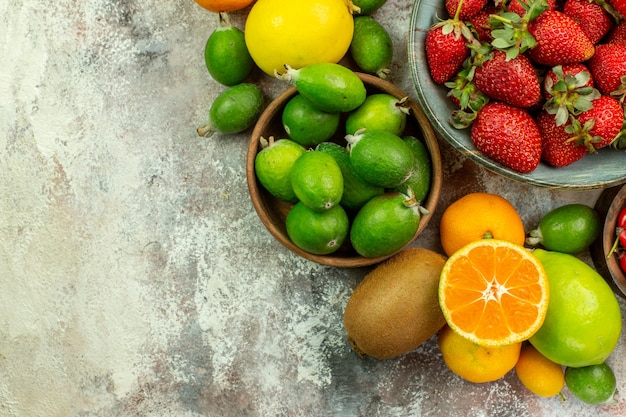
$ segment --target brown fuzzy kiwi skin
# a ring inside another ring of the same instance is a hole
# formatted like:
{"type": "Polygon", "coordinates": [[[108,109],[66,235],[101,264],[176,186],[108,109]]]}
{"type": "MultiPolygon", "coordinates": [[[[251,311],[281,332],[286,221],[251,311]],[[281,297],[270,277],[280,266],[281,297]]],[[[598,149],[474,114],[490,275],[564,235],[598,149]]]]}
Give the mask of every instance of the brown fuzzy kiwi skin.
{"type": "Polygon", "coordinates": [[[366,275],[350,296],[345,307],[343,320],[349,342],[355,352],[361,356],[367,356],[377,359],[387,359],[403,355],[415,349],[441,329],[446,322],[438,303],[439,278],[446,260],[444,256],[436,252],[422,248],[407,248],[380,264],[366,275]]]}

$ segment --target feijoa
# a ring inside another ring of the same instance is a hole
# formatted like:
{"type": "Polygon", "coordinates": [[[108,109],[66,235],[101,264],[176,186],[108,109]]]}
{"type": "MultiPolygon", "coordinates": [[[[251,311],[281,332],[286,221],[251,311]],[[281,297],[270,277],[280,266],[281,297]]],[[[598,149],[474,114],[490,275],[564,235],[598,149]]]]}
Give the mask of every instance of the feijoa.
{"type": "Polygon", "coordinates": [[[316,150],[327,153],[333,157],[341,170],[344,181],[344,188],[342,197],[339,203],[349,212],[354,213],[360,209],[364,204],[372,198],[385,192],[384,188],[369,184],[360,178],[355,172],[350,161],[349,153],[346,148],[334,142],[323,142],[317,145],[316,150]]]}
{"type": "Polygon", "coordinates": [[[602,227],[602,222],[597,212],[591,207],[584,204],[576,203],[571,203],[555,208],[543,216],[539,222],[537,228],[530,231],[529,236],[526,240],[527,244],[533,246],[540,244],[547,249],[554,251],[571,254],[576,254],[586,249],[599,237],[602,227]]]}
{"type": "Polygon", "coordinates": [[[298,69],[285,65],[285,72],[281,74],[276,73],[277,78],[288,82],[295,86],[298,92],[305,97],[318,109],[330,113],[350,112],[362,104],[366,97],[366,90],[363,81],[351,70],[341,64],[321,62],[298,69]]]}
{"type": "Polygon", "coordinates": [[[295,162],[291,170],[290,177],[291,184],[298,199],[310,208],[317,211],[322,211],[327,210],[339,204],[343,193],[343,177],[340,168],[333,157],[325,153],[314,150],[309,150],[299,157],[295,162]]]}
{"type": "Polygon", "coordinates": [[[287,233],[291,241],[301,249],[314,254],[323,255],[329,254],[338,250],[346,239],[349,231],[349,219],[344,209],[339,205],[334,206],[327,210],[321,211],[317,211],[310,208],[300,201],[293,206],[287,215],[285,223],[287,233]]]}
{"type": "Polygon", "coordinates": [[[268,139],[260,138],[261,149],[257,154],[255,158],[255,172],[260,184],[271,194],[277,198],[286,201],[293,202],[297,200],[296,196],[291,185],[290,176],[291,170],[296,160],[306,151],[304,147],[293,141],[285,138],[276,140],[272,136],[268,139]]]}
{"type": "Polygon", "coordinates": [[[410,147],[398,136],[386,131],[362,129],[353,134],[345,137],[349,144],[350,160],[357,175],[370,184],[386,188],[394,188],[405,182],[413,172],[415,163],[413,153],[410,147]]]}
{"type": "Polygon", "coordinates": [[[363,104],[351,112],[347,116],[345,125],[346,129],[346,134],[353,134],[358,130],[362,128],[373,130],[384,130],[399,136],[401,136],[406,126],[406,121],[407,115],[410,111],[407,105],[408,96],[398,100],[395,96],[385,93],[375,93],[367,96],[363,104]]]}
{"type": "Polygon", "coordinates": [[[356,64],[362,71],[375,74],[384,79],[388,76],[393,57],[393,44],[392,39],[386,29],[371,16],[356,16],[354,19],[354,31],[350,47],[350,53],[356,64]]]}
{"type": "Polygon", "coordinates": [[[259,87],[254,84],[248,83],[240,83],[221,92],[216,98],[210,108],[208,120],[199,127],[197,131],[200,136],[210,137],[215,131],[226,134],[230,134],[242,132],[252,126],[258,119],[263,109],[264,101],[264,97],[262,92],[259,87]]]}
{"type": "Polygon", "coordinates": [[[413,136],[407,136],[402,139],[409,145],[413,152],[415,159],[415,163],[413,171],[410,177],[402,184],[394,189],[407,195],[409,194],[408,188],[410,187],[417,201],[424,202],[430,190],[432,178],[432,164],[428,149],[422,141],[413,136]]]}
{"type": "Polygon", "coordinates": [[[337,130],[340,123],[340,113],[330,113],[322,111],[313,106],[310,101],[300,94],[297,94],[288,101],[283,110],[282,115],[282,124],[289,137],[296,142],[306,147],[314,146],[331,138],[337,130]]]}
{"type": "Polygon", "coordinates": [[[389,255],[399,250],[413,239],[418,229],[421,216],[420,206],[415,199],[396,192],[387,192],[370,200],[359,210],[354,219],[350,231],[350,240],[356,252],[365,257],[376,257],[389,255]]]}
{"type": "Polygon", "coordinates": [[[385,4],[387,0],[352,0],[353,5],[359,7],[358,15],[370,15],[381,7],[385,4]]]}
{"type": "Polygon", "coordinates": [[[206,43],[204,53],[206,68],[213,79],[222,84],[228,86],[233,86],[242,82],[248,77],[254,67],[254,63],[248,51],[245,41],[243,31],[231,24],[225,13],[219,13],[220,19],[220,24],[210,35],[206,43]]]}

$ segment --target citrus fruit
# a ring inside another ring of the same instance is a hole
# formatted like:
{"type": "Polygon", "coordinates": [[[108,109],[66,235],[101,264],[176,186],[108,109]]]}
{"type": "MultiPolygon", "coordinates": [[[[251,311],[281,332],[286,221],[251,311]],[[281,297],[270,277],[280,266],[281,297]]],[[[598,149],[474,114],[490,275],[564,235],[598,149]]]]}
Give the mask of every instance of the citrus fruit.
{"type": "Polygon", "coordinates": [[[340,122],[340,113],[330,113],[322,111],[313,106],[310,101],[300,94],[296,94],[286,104],[281,115],[283,127],[291,139],[306,147],[313,146],[331,138],[337,130],[340,122]]]}
{"type": "Polygon", "coordinates": [[[364,128],[371,130],[384,130],[399,136],[403,134],[406,124],[406,118],[410,108],[405,105],[408,97],[400,100],[392,95],[385,93],[375,93],[367,96],[362,104],[356,109],[350,112],[345,122],[346,134],[355,134],[359,129],[364,128]]]}
{"type": "Polygon", "coordinates": [[[393,44],[392,39],[386,29],[371,16],[356,16],[354,19],[354,32],[350,47],[350,54],[356,64],[362,71],[375,74],[383,79],[387,78],[393,58],[393,44]]]}
{"type": "Polygon", "coordinates": [[[243,9],[252,3],[255,0],[194,0],[197,4],[206,9],[213,12],[229,12],[243,9]]]}
{"type": "Polygon", "coordinates": [[[319,110],[331,113],[346,112],[352,111],[363,103],[367,94],[364,83],[353,71],[342,65],[334,63],[322,62],[308,65],[299,69],[286,65],[284,73],[277,75],[279,79],[286,81],[294,85],[299,93],[308,99],[319,110]]]}
{"type": "Polygon", "coordinates": [[[349,154],[346,148],[334,142],[323,142],[317,145],[316,150],[327,153],[332,156],[340,167],[344,181],[344,185],[343,194],[340,203],[346,210],[352,213],[356,213],[364,204],[372,198],[385,192],[384,188],[371,185],[367,183],[357,176],[350,161],[349,154]]]}
{"type": "Polygon", "coordinates": [[[451,371],[470,382],[481,383],[495,381],[501,378],[514,368],[518,360],[522,343],[516,343],[495,347],[485,347],[477,344],[453,331],[449,326],[445,325],[438,333],[438,343],[444,362],[451,371]]]}
{"type": "Polygon", "coordinates": [[[433,251],[422,248],[406,248],[380,264],[365,276],[348,299],[344,312],[344,324],[350,344],[355,352],[362,356],[384,359],[400,356],[415,349],[432,336],[446,323],[437,302],[437,291],[439,276],[446,258],[433,251]]]}
{"type": "Polygon", "coordinates": [[[310,208],[317,211],[321,211],[329,209],[339,203],[341,199],[343,191],[343,177],[340,169],[333,157],[325,153],[313,150],[306,152],[295,161],[291,170],[290,179],[294,192],[298,199],[310,208]]]}
{"type": "Polygon", "coordinates": [[[564,372],[562,366],[548,359],[535,349],[532,345],[527,343],[523,346],[517,363],[515,367],[517,376],[524,386],[536,395],[547,397],[558,395],[564,387],[564,372]]]}
{"type": "Polygon", "coordinates": [[[509,241],[522,246],[525,241],[525,231],[523,223],[515,207],[507,200],[499,195],[480,192],[465,195],[452,203],[444,210],[440,223],[440,239],[445,253],[449,256],[470,242],[486,238],[492,238],[509,241]]]}
{"type": "Polygon", "coordinates": [[[534,334],[541,326],[546,315],[550,293],[547,276],[539,260],[524,247],[505,241],[494,239],[481,239],[468,244],[448,258],[441,275],[439,291],[440,306],[448,324],[454,331],[477,344],[484,346],[500,346],[524,341],[534,334]]]}
{"type": "Polygon", "coordinates": [[[432,165],[428,149],[422,141],[412,136],[408,136],[403,139],[410,147],[414,155],[415,163],[413,171],[410,177],[402,184],[393,190],[409,195],[409,186],[417,201],[424,202],[430,189],[432,178],[432,165]]]}
{"type": "Polygon", "coordinates": [[[535,249],[533,253],[543,265],[547,275],[551,292],[547,313],[543,325],[529,340],[537,350],[554,362],[571,367],[578,367],[602,363],[610,354],[619,341],[622,325],[622,319],[619,304],[612,290],[605,280],[591,267],[573,255],[539,249],[535,249]]]}
{"type": "Polygon", "coordinates": [[[268,139],[260,138],[262,148],[255,158],[255,171],[257,178],[262,186],[272,195],[282,200],[292,202],[298,200],[291,185],[290,175],[291,169],[294,163],[306,150],[300,145],[288,139],[280,139],[275,141],[273,136],[268,139]]]}
{"type": "Polygon", "coordinates": [[[538,227],[530,232],[528,237],[526,243],[533,246],[540,244],[544,247],[549,250],[572,254],[578,253],[586,249],[599,237],[602,227],[602,223],[598,214],[594,209],[584,204],[572,203],[555,208],[543,216],[539,222],[538,227]]]}
{"type": "Polygon", "coordinates": [[[257,85],[249,83],[241,83],[228,88],[220,93],[215,99],[210,108],[208,120],[199,126],[197,130],[199,136],[210,137],[215,131],[226,134],[230,134],[242,132],[252,126],[256,121],[260,115],[263,109],[264,99],[263,94],[257,85]]]}
{"type": "Polygon", "coordinates": [[[356,252],[365,257],[377,257],[389,255],[399,250],[413,239],[418,229],[421,216],[420,205],[415,199],[396,192],[388,192],[371,199],[359,210],[353,220],[350,232],[350,240],[356,252]]]}
{"type": "Polygon", "coordinates": [[[301,202],[297,202],[288,213],[286,219],[286,228],[288,236],[295,245],[304,250],[313,254],[324,255],[332,253],[338,250],[348,236],[349,226],[349,220],[347,214],[341,206],[335,206],[327,210],[320,212],[311,209],[301,202]]]}
{"type": "Polygon", "coordinates": [[[357,174],[367,182],[374,185],[387,188],[397,187],[409,178],[414,168],[414,157],[411,148],[398,136],[386,131],[377,130],[361,129],[353,135],[347,135],[346,139],[349,144],[351,162],[357,174]]]}
{"type": "Polygon", "coordinates": [[[274,77],[275,71],[282,71],[285,64],[297,69],[317,62],[339,62],[348,50],[352,38],[354,27],[352,12],[353,6],[351,0],[301,0],[295,1],[273,0],[257,0],[248,14],[244,30],[247,45],[254,62],[266,73],[274,77]]]}
{"type": "Polygon", "coordinates": [[[591,404],[600,404],[609,401],[614,395],[616,388],[616,379],[613,370],[605,363],[576,368],[568,367],[565,371],[565,381],[568,388],[577,398],[584,402],[591,404]]]}
{"type": "Polygon", "coordinates": [[[206,67],[213,79],[222,84],[228,86],[233,86],[244,81],[254,67],[254,62],[250,56],[245,43],[243,31],[231,24],[225,14],[220,14],[220,25],[211,34],[207,40],[204,53],[206,67]]]}

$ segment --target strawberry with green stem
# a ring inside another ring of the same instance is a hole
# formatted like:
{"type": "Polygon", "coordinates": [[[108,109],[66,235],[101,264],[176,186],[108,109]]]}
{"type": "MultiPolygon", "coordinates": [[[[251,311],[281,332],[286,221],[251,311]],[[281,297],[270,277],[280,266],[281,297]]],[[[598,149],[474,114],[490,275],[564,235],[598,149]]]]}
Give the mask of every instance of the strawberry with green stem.
{"type": "Polygon", "coordinates": [[[571,133],[575,134],[577,141],[587,147],[590,152],[603,148],[612,144],[620,134],[624,120],[624,111],[618,100],[610,96],[602,95],[593,101],[593,107],[572,118],[574,121],[571,133]]]}
{"type": "Polygon", "coordinates": [[[606,95],[610,95],[624,104],[626,95],[626,45],[615,43],[597,45],[594,56],[589,60],[588,65],[595,82],[600,92],[606,95]]]}
{"type": "Polygon", "coordinates": [[[470,53],[467,43],[475,40],[474,36],[469,28],[463,21],[459,19],[459,14],[464,0],[460,0],[454,17],[439,22],[430,27],[426,35],[425,44],[426,61],[432,78],[437,84],[442,84],[451,79],[457,72],[470,53]]]}
{"type": "Polygon", "coordinates": [[[555,167],[562,167],[570,165],[579,160],[589,153],[588,149],[583,145],[578,142],[571,132],[571,122],[559,125],[556,121],[556,115],[548,113],[546,110],[542,110],[536,117],[537,124],[541,133],[542,139],[542,154],[541,159],[545,162],[555,167]]]}

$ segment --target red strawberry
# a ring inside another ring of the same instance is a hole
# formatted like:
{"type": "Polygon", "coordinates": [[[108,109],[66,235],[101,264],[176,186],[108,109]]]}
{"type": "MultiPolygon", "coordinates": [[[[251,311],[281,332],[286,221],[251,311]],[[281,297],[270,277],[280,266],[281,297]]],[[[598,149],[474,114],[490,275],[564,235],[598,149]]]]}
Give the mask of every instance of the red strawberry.
{"type": "Polygon", "coordinates": [[[623,101],[626,94],[626,45],[615,43],[609,44],[601,44],[596,47],[596,52],[593,57],[589,60],[588,65],[598,89],[605,95],[611,95],[623,101]]]}
{"type": "Polygon", "coordinates": [[[552,68],[546,73],[543,84],[543,93],[546,100],[543,107],[547,112],[556,116],[555,122],[559,126],[564,125],[569,119],[570,114],[577,115],[584,111],[589,110],[593,106],[592,101],[600,96],[600,92],[594,88],[594,82],[589,70],[583,63],[578,63],[561,66],[559,65],[552,68]]]}
{"type": "Polygon", "coordinates": [[[491,26],[488,21],[492,14],[498,13],[498,8],[492,4],[489,3],[476,14],[467,19],[466,20],[473,25],[476,32],[476,36],[479,41],[484,42],[491,42],[492,38],[491,31],[491,26]]]}
{"type": "Polygon", "coordinates": [[[606,42],[609,43],[618,43],[626,45],[626,20],[622,20],[620,23],[613,27],[613,28],[608,34],[606,42]]]}
{"type": "Polygon", "coordinates": [[[556,10],[546,10],[528,24],[528,32],[534,37],[537,43],[535,47],[528,50],[529,57],[536,63],[550,66],[561,65],[587,61],[594,53],[594,46],[578,24],[570,17],[556,10]]]}
{"type": "Polygon", "coordinates": [[[554,115],[550,114],[544,110],[537,115],[536,119],[542,138],[542,155],[541,159],[545,162],[556,167],[563,167],[571,164],[581,159],[589,152],[587,148],[576,141],[570,140],[573,135],[566,130],[567,126],[571,126],[571,124],[557,125],[554,115]]]}
{"type": "Polygon", "coordinates": [[[499,102],[488,102],[479,112],[471,127],[471,139],[477,149],[493,160],[520,173],[528,173],[534,171],[540,163],[541,153],[541,135],[535,121],[526,110],[499,102]]]}
{"type": "Polygon", "coordinates": [[[582,139],[590,151],[592,148],[599,149],[610,145],[620,132],[624,121],[624,111],[619,101],[612,97],[604,95],[593,101],[593,108],[582,113],[575,117],[587,134],[582,139]]]}
{"type": "Polygon", "coordinates": [[[513,59],[507,60],[504,52],[494,49],[492,58],[485,61],[475,69],[474,80],[476,87],[488,96],[495,100],[500,101],[519,107],[530,107],[537,103],[541,96],[541,90],[538,77],[531,63],[525,55],[519,55],[513,59]]]}
{"type": "MultiPolygon", "coordinates": [[[[486,5],[488,0],[463,0],[458,16],[459,20],[466,20],[473,16],[477,13],[486,5]]],[[[457,9],[459,6],[460,0],[445,0],[445,7],[450,17],[451,16],[455,16],[457,9]]]]}
{"type": "Polygon", "coordinates": [[[626,0],[607,0],[608,4],[610,4],[622,17],[626,18],[626,0]]]}
{"type": "Polygon", "coordinates": [[[440,84],[444,83],[454,76],[470,53],[470,51],[467,45],[468,40],[474,39],[468,27],[456,17],[454,18],[442,21],[430,27],[426,35],[425,42],[425,50],[427,63],[432,77],[435,82],[440,84]]]}
{"type": "MultiPolygon", "coordinates": [[[[529,0],[515,0],[511,0],[508,6],[508,11],[511,12],[516,13],[521,16],[525,15],[526,10],[525,6],[528,8],[529,0]]],[[[548,4],[547,10],[551,10],[555,9],[556,4],[556,0],[547,0],[547,6],[548,4]]],[[[531,2],[534,0],[530,0],[531,2]]]]}
{"type": "Polygon", "coordinates": [[[577,22],[593,44],[598,43],[609,31],[613,27],[615,23],[614,19],[609,14],[601,5],[593,1],[587,0],[566,0],[563,9],[563,13],[569,16],[577,22]]]}

